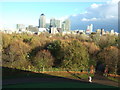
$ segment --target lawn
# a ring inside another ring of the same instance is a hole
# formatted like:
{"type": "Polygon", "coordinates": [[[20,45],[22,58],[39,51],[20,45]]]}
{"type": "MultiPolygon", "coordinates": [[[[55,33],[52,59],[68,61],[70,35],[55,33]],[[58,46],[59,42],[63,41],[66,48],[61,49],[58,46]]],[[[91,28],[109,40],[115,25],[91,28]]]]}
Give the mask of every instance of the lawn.
{"type": "MultiPolygon", "coordinates": [[[[19,78],[21,79],[26,78],[42,78],[46,79],[48,78],[51,80],[47,81],[47,79],[45,83],[44,81],[42,82],[43,81],[35,82],[37,81],[33,82],[29,82],[25,83],[23,82],[15,84],[4,85],[1,87],[6,88],[115,88],[117,87],[105,85],[93,83],[82,82],[78,80],[80,80],[80,78],[86,80],[88,79],[88,74],[80,73],[63,72],[52,72],[36,73],[27,71],[19,70],[15,69],[11,71],[13,72],[9,71],[12,69],[8,69],[5,73],[5,70],[4,73],[2,74],[4,74],[2,78],[3,78],[3,82],[5,80],[11,80],[19,78]],[[59,80],[57,81],[51,81],[54,79],[59,80]]],[[[91,75],[92,77],[95,75],[91,75]]]]}
{"type": "Polygon", "coordinates": [[[6,85],[4,86],[3,84],[3,88],[116,88],[116,87],[104,85],[89,83],[82,83],[78,82],[80,83],[76,82],[43,82],[41,83],[25,83],[10,85],[6,85]]]}

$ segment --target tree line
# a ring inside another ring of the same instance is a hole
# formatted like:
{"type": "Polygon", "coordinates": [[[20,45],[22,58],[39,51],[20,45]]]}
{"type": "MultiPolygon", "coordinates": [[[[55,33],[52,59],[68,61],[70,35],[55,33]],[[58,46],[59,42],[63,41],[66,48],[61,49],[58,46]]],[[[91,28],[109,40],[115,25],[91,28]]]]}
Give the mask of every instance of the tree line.
{"type": "Polygon", "coordinates": [[[92,66],[94,66],[96,71],[97,70],[98,70],[101,64],[102,65],[103,65],[105,69],[106,64],[107,65],[110,73],[115,73],[120,74],[120,58],[119,60],[120,54],[120,38],[119,36],[111,35],[106,35],[100,36],[96,34],[93,34],[89,35],[89,37],[85,35],[66,35],[62,36],[61,34],[54,35],[46,33],[45,33],[38,35],[30,35],[25,33],[19,34],[6,34],[2,33],[2,66],[7,67],[25,70],[29,70],[36,71],[47,69],[52,69],[56,68],[61,69],[80,70],[84,70],[83,71],[87,70],[92,66]]]}

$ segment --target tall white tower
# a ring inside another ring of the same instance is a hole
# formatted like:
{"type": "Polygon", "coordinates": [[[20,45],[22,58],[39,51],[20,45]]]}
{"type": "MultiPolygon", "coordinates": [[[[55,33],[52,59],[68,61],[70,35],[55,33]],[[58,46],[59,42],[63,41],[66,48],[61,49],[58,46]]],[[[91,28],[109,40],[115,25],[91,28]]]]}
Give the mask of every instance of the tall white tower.
{"type": "Polygon", "coordinates": [[[46,28],[46,18],[44,14],[42,14],[40,15],[39,24],[39,28],[46,28]]]}
{"type": "Polygon", "coordinates": [[[92,31],[93,33],[93,24],[90,24],[89,29],[91,34],[92,31]]]}

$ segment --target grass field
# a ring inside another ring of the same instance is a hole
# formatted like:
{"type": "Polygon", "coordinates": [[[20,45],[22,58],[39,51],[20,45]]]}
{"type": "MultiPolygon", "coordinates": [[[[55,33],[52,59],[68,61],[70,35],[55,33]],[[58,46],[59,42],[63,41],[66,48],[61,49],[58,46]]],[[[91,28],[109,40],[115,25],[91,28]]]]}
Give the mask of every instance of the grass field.
{"type": "MultiPolygon", "coordinates": [[[[11,69],[6,70],[8,71],[3,71],[3,81],[7,80],[12,81],[14,78],[14,80],[17,79],[21,79],[28,78],[28,79],[32,78],[36,78],[36,77],[41,79],[42,78],[46,80],[46,82],[42,81],[44,82],[40,81],[36,82],[26,82],[28,83],[23,82],[14,84],[9,84],[1,86],[4,88],[115,88],[117,87],[105,85],[93,83],[84,82],[78,81],[81,79],[87,80],[88,78],[88,74],[81,73],[77,73],[65,72],[67,73],[63,72],[65,73],[61,72],[63,73],[59,72],[52,72],[36,73],[27,71],[19,70],[14,70],[10,71],[11,69]],[[53,79],[59,80],[57,81],[53,81],[53,79]],[[48,77],[49,79],[47,82],[48,77]],[[73,80],[75,81],[72,81],[73,80]]],[[[91,75],[92,77],[95,75],[91,75]]]]}
{"type": "Polygon", "coordinates": [[[88,83],[84,83],[70,82],[48,82],[50,83],[45,82],[43,83],[25,83],[10,85],[6,85],[2,87],[5,88],[116,88],[116,87],[104,85],[96,84],[88,83]]]}

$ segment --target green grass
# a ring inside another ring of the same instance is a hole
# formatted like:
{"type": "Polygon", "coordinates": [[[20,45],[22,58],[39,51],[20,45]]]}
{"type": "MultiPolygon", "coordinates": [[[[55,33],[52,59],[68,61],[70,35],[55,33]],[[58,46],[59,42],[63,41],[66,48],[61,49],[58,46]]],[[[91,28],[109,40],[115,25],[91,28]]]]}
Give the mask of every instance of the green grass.
{"type": "Polygon", "coordinates": [[[73,82],[50,82],[44,83],[46,82],[42,83],[25,83],[21,84],[23,83],[19,84],[10,85],[6,85],[4,86],[3,84],[3,88],[116,88],[116,87],[104,85],[97,84],[91,83],[87,83],[73,82]]]}
{"type": "Polygon", "coordinates": [[[32,73],[26,72],[28,73],[24,72],[22,73],[17,74],[17,73],[12,75],[4,76],[2,78],[3,80],[8,79],[14,79],[19,78],[32,77],[30,78],[34,77],[38,77],[49,78],[54,77],[46,74],[43,74],[39,73],[41,74],[37,73],[32,73]]]}
{"type": "MultiPolygon", "coordinates": [[[[33,82],[29,83],[14,84],[8,85],[3,85],[3,88],[115,88],[112,86],[102,85],[100,84],[88,83],[74,82],[70,81],[71,82],[66,82],[62,81],[63,82],[45,82],[47,83],[43,82],[45,83],[40,82],[38,83],[31,83],[33,82]]],[[[72,74],[70,73],[52,72],[48,72],[44,74],[42,73],[36,73],[30,72],[20,71],[16,70],[15,72],[11,72],[11,75],[9,72],[9,74],[8,76],[6,71],[5,74],[6,75],[2,77],[4,81],[4,79],[10,79],[8,80],[19,78],[23,78],[21,77],[25,78],[27,77],[31,78],[33,77],[46,78],[55,78],[55,76],[65,77],[68,78],[77,79],[77,77],[75,76],[77,76],[83,79],[88,79],[88,74],[73,73],[72,74]]],[[[91,76],[93,77],[95,75],[91,74],[91,75],[89,74],[91,76]]],[[[6,70],[8,71],[10,72],[10,70],[6,70]]]]}
{"type": "Polygon", "coordinates": [[[109,79],[113,81],[118,82],[120,83],[120,80],[119,82],[118,78],[110,77],[106,77],[109,79]]]}

